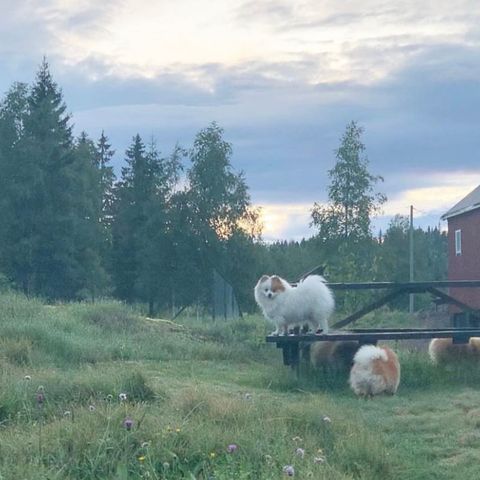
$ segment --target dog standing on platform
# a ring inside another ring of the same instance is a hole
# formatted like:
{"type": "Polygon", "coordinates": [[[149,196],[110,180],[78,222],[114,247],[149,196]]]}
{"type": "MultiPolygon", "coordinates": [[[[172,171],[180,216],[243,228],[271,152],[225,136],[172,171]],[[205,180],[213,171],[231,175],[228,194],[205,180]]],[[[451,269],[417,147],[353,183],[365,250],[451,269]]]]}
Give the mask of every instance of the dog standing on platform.
{"type": "Polygon", "coordinates": [[[333,312],[335,304],[332,292],[325,284],[325,279],[318,275],[308,276],[295,287],[291,285],[285,280],[278,276],[270,276],[264,275],[259,280],[254,290],[255,300],[262,310],[264,316],[275,324],[276,328],[274,335],[287,334],[289,327],[308,325],[316,332],[320,326],[324,334],[328,332],[328,319],[333,312]]]}

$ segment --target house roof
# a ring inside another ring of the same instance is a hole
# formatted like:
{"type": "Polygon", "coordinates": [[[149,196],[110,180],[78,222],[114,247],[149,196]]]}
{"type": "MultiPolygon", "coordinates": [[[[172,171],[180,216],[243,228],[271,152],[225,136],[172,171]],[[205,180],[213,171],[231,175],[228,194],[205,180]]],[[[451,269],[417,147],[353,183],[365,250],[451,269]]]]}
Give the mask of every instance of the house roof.
{"type": "Polygon", "coordinates": [[[441,219],[445,220],[446,219],[465,213],[475,209],[480,208],[480,184],[471,192],[444,214],[442,215],[441,219]]]}

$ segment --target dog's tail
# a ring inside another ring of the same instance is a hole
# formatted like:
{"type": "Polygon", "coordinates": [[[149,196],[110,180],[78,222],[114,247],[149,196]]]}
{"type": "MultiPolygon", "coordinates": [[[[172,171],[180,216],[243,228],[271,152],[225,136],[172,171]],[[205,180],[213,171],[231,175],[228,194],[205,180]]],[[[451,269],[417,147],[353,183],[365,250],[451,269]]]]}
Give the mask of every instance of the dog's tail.
{"type": "Polygon", "coordinates": [[[354,363],[360,366],[366,367],[371,364],[372,361],[380,359],[385,362],[389,361],[388,360],[387,352],[383,349],[374,345],[364,345],[357,351],[354,357],[354,363]]]}

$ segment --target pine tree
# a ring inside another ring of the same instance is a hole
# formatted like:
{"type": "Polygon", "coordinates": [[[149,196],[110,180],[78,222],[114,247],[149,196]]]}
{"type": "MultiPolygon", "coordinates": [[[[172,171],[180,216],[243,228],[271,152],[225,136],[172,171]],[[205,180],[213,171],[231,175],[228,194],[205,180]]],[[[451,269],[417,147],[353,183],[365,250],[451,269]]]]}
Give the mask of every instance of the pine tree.
{"type": "Polygon", "coordinates": [[[31,196],[30,188],[35,180],[36,170],[35,165],[28,163],[21,153],[21,143],[24,132],[24,124],[28,109],[28,85],[16,82],[11,88],[6,95],[5,99],[0,103],[0,172],[0,210],[2,214],[2,219],[0,223],[0,270],[15,285],[27,291],[33,268],[31,264],[31,248],[32,240],[29,235],[30,227],[29,211],[28,207],[31,196]]]}
{"type": "Polygon", "coordinates": [[[166,206],[168,187],[164,164],[153,141],[148,152],[139,135],[135,135],[131,146],[126,153],[126,165],[122,170],[122,177],[115,190],[116,199],[113,229],[113,247],[115,283],[118,296],[130,302],[137,300],[146,301],[149,305],[149,313],[153,315],[155,302],[164,300],[168,290],[165,280],[167,268],[166,246],[167,213],[166,206]]]}
{"type": "Polygon", "coordinates": [[[102,204],[101,222],[105,227],[108,236],[111,225],[112,213],[114,200],[113,187],[115,180],[115,176],[111,162],[115,152],[111,147],[108,139],[103,130],[96,146],[95,164],[100,174],[100,182],[103,199],[102,204]]]}
{"type": "Polygon", "coordinates": [[[75,251],[74,255],[79,269],[79,280],[82,288],[75,294],[82,298],[89,298],[93,300],[100,295],[108,292],[109,280],[106,270],[106,228],[103,222],[104,185],[102,172],[97,163],[98,153],[94,143],[88,137],[86,133],[82,132],[74,147],[75,160],[73,164],[76,180],[75,184],[76,212],[77,219],[76,224],[75,251]]]}
{"type": "Polygon", "coordinates": [[[31,283],[34,292],[50,298],[73,298],[81,285],[78,273],[78,265],[74,262],[76,221],[75,208],[76,199],[72,193],[75,189],[73,141],[70,115],[66,113],[66,108],[61,91],[50,75],[48,63],[44,59],[28,99],[29,107],[25,122],[23,159],[29,164],[34,164],[37,174],[30,188],[31,196],[29,200],[28,209],[31,216],[31,229],[27,234],[32,242],[31,249],[33,272],[31,283]]]}

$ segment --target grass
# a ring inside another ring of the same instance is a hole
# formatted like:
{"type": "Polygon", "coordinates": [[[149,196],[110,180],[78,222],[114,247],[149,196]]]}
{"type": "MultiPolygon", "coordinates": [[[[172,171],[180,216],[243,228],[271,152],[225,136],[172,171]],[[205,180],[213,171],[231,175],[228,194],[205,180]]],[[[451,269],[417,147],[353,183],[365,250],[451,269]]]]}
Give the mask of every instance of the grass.
{"type": "MultiPolygon", "coordinates": [[[[115,302],[49,306],[11,293],[0,294],[0,479],[279,479],[284,465],[294,466],[296,478],[331,479],[450,479],[477,478],[480,464],[480,370],[469,364],[443,370],[430,364],[424,351],[402,349],[402,344],[397,345],[402,365],[402,381],[398,396],[365,401],[356,399],[347,386],[347,372],[312,371],[299,381],[282,365],[280,352],[263,341],[268,327],[258,316],[230,323],[201,321],[185,318],[176,323],[142,317],[134,310],[115,302]],[[233,453],[226,450],[231,443],[237,446],[233,453]],[[127,401],[120,401],[119,394],[126,393],[127,401]]],[[[381,317],[365,319],[366,324],[408,322],[400,313],[382,312],[381,317]]]]}

